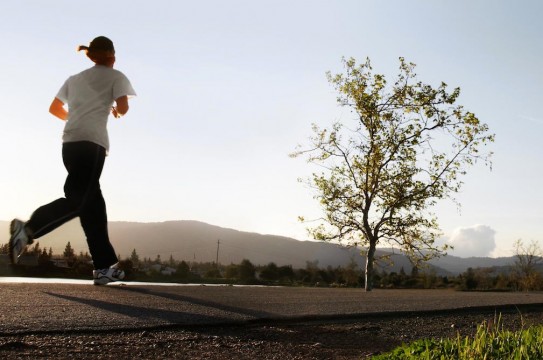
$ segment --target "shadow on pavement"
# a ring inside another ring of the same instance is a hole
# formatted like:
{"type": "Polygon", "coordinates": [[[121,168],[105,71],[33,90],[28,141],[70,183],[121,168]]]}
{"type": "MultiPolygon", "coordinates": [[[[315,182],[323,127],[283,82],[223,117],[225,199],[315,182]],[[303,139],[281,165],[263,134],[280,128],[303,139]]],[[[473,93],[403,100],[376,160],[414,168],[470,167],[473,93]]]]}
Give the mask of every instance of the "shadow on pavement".
{"type": "MultiPolygon", "coordinates": [[[[147,306],[142,306],[128,305],[124,303],[116,303],[93,299],[84,298],[49,292],[44,292],[51,296],[97,308],[106,311],[142,320],[157,320],[164,324],[204,324],[223,323],[230,320],[226,317],[211,316],[199,313],[192,313],[180,311],[163,309],[151,308],[147,306]]],[[[157,321],[154,321],[154,325],[157,325],[157,321]]]]}
{"type": "Polygon", "coordinates": [[[279,317],[279,315],[261,310],[257,310],[233,306],[224,304],[224,303],[197,298],[184,295],[152,290],[152,289],[134,287],[130,286],[131,287],[110,287],[120,291],[126,291],[139,293],[147,295],[163,297],[170,300],[189,303],[209,308],[212,308],[227,312],[248,316],[257,319],[271,319],[279,317]]]}
{"type": "Polygon", "coordinates": [[[168,309],[161,309],[148,306],[139,306],[122,303],[118,303],[49,292],[43,292],[51,296],[97,308],[106,311],[142,320],[148,319],[153,320],[156,326],[158,322],[170,325],[200,325],[223,324],[237,324],[248,321],[257,320],[277,319],[282,317],[280,315],[260,310],[251,309],[224,304],[219,301],[214,301],[151,289],[135,287],[107,287],[108,290],[124,292],[129,292],[141,294],[151,297],[161,297],[179,303],[185,303],[200,306],[201,308],[191,312],[168,309]],[[226,315],[222,316],[212,315],[206,314],[206,309],[210,309],[209,313],[219,311],[233,314],[233,316],[226,315]]]}

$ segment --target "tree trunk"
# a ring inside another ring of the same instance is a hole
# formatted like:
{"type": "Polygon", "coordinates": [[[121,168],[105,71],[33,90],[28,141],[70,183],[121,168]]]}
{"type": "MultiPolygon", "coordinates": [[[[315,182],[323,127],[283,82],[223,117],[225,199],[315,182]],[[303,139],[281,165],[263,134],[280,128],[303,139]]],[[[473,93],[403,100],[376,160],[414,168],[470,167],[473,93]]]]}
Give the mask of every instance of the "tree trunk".
{"type": "Polygon", "coordinates": [[[374,263],[374,257],[376,249],[376,243],[372,241],[370,241],[369,247],[368,251],[366,255],[366,259],[365,282],[365,291],[372,291],[373,287],[374,269],[373,265],[374,263]]]}

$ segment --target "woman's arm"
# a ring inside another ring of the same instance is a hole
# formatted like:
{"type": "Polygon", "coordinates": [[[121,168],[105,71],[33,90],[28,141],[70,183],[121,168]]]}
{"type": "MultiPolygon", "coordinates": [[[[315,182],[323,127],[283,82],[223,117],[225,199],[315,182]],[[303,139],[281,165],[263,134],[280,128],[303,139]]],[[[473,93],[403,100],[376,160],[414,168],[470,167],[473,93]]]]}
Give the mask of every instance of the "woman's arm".
{"type": "Polygon", "coordinates": [[[129,109],[128,100],[128,96],[121,96],[115,100],[116,104],[116,106],[112,108],[112,114],[113,114],[115,118],[119,118],[127,113],[129,109]]]}
{"type": "Polygon", "coordinates": [[[67,120],[68,116],[68,111],[64,108],[64,104],[62,101],[55,97],[50,106],[49,111],[51,114],[62,120],[67,120]]]}

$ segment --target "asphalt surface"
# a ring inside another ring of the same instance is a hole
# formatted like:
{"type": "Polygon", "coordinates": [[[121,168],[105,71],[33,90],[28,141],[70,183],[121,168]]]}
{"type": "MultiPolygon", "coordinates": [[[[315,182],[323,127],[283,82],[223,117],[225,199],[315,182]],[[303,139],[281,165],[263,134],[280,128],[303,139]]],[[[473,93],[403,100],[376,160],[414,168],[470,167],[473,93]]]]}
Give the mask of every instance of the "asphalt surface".
{"type": "Polygon", "coordinates": [[[543,307],[543,293],[514,293],[460,292],[448,290],[376,290],[367,293],[362,289],[323,288],[258,287],[194,285],[174,286],[162,284],[126,283],[104,286],[95,286],[85,281],[66,282],[52,280],[45,283],[33,282],[27,278],[25,283],[16,282],[18,279],[0,278],[0,335],[28,334],[58,332],[84,332],[106,330],[156,329],[174,327],[244,324],[261,322],[348,319],[399,313],[443,311],[457,309],[499,308],[505,306],[531,304],[543,307]]]}

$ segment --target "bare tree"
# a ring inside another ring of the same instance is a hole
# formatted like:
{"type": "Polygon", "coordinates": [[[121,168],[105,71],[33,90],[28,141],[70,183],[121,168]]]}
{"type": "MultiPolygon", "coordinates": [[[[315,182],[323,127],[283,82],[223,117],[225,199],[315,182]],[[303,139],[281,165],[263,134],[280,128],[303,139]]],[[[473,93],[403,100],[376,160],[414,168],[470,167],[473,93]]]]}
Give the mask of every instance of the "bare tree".
{"type": "Polygon", "coordinates": [[[532,290],[539,290],[543,288],[543,277],[538,268],[543,264],[543,251],[538,242],[533,241],[527,245],[520,239],[514,243],[515,253],[515,261],[513,269],[513,273],[514,279],[517,284],[518,289],[527,291],[532,290]]]}

